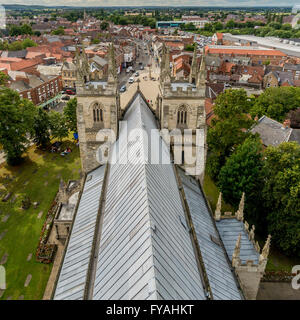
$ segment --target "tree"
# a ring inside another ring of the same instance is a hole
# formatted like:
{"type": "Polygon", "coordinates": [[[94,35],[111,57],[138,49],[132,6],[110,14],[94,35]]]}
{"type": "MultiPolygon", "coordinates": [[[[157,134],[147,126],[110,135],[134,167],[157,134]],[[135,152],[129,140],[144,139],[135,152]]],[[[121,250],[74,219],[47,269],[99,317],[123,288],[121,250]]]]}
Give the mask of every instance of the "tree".
{"type": "Polygon", "coordinates": [[[72,98],[74,99],[69,100],[63,112],[65,117],[68,129],[72,132],[77,132],[77,117],[76,113],[77,105],[77,98],[72,98]]]}
{"type": "Polygon", "coordinates": [[[3,72],[0,71],[0,86],[5,86],[7,83],[9,79],[8,75],[7,75],[3,72]]]}
{"type": "Polygon", "coordinates": [[[33,133],[32,138],[34,138],[34,141],[38,147],[40,147],[45,148],[48,144],[50,141],[50,122],[48,113],[41,108],[42,107],[39,107],[35,116],[34,120],[33,133]]]}
{"type": "Polygon", "coordinates": [[[216,100],[214,108],[214,113],[217,117],[212,120],[212,127],[208,129],[207,141],[210,153],[208,160],[208,171],[210,175],[214,180],[218,179],[218,175],[221,168],[225,163],[227,157],[229,157],[236,147],[244,141],[249,135],[251,134],[244,129],[249,129],[254,122],[248,117],[247,113],[249,112],[251,105],[250,99],[248,98],[245,90],[236,90],[230,89],[219,95],[216,100]]]}
{"type": "Polygon", "coordinates": [[[38,45],[32,40],[28,38],[27,38],[23,40],[22,45],[23,49],[25,49],[29,47],[34,47],[38,45]]]}
{"type": "Polygon", "coordinates": [[[262,169],[263,165],[262,156],[262,146],[258,136],[249,136],[242,144],[238,146],[236,150],[227,160],[225,164],[220,171],[218,185],[224,197],[224,200],[237,208],[243,192],[245,192],[247,206],[250,210],[246,210],[253,220],[258,221],[259,217],[255,215],[257,206],[257,204],[261,198],[260,191],[263,184],[262,175],[262,169]]]}
{"type": "Polygon", "coordinates": [[[300,88],[292,87],[279,87],[275,88],[268,88],[256,99],[254,104],[251,109],[250,113],[253,118],[256,116],[260,117],[265,115],[280,122],[284,121],[287,113],[291,110],[295,110],[300,104],[300,88]]]}
{"type": "Polygon", "coordinates": [[[63,114],[53,111],[49,114],[50,125],[51,133],[53,137],[59,139],[60,141],[64,138],[68,136],[68,128],[66,124],[66,120],[63,114]]]}
{"type": "Polygon", "coordinates": [[[101,30],[107,30],[109,26],[109,23],[107,21],[103,21],[100,25],[101,30]]]}
{"type": "Polygon", "coordinates": [[[300,257],[300,168],[300,145],[296,142],[285,142],[276,147],[270,146],[265,150],[265,158],[263,170],[265,183],[263,189],[264,207],[267,214],[268,232],[272,235],[272,239],[276,245],[287,254],[300,257]]]}
{"type": "Polygon", "coordinates": [[[234,29],[235,27],[235,21],[232,19],[230,20],[226,23],[226,28],[229,29],[234,29]]]}
{"type": "Polygon", "coordinates": [[[54,29],[51,33],[54,35],[64,35],[65,33],[64,28],[62,26],[58,27],[55,31],[54,29]]]}
{"type": "Polygon", "coordinates": [[[36,111],[35,106],[29,100],[21,99],[17,92],[5,87],[0,87],[0,142],[6,155],[7,161],[9,164],[14,165],[19,164],[22,160],[22,156],[28,147],[29,145],[29,137],[32,133],[35,113],[36,111]]]}

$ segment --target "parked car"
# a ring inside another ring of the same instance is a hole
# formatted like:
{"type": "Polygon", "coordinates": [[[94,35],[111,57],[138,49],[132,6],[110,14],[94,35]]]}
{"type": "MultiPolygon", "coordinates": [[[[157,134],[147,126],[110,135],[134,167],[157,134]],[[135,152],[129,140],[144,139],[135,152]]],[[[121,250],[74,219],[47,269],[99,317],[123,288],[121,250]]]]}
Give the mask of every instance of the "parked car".
{"type": "Polygon", "coordinates": [[[139,72],[135,72],[135,77],[138,77],[139,76],[139,72]]]}
{"type": "Polygon", "coordinates": [[[134,78],[132,77],[129,78],[129,83],[134,83],[134,78]]]}
{"type": "Polygon", "coordinates": [[[140,67],[140,70],[144,70],[144,66],[142,64],[140,67]]]}
{"type": "Polygon", "coordinates": [[[66,95],[62,96],[61,100],[70,100],[70,96],[69,95],[66,95]]]}
{"type": "Polygon", "coordinates": [[[66,90],[66,94],[71,95],[75,95],[76,94],[74,90],[68,89],[66,90]]]}
{"type": "Polygon", "coordinates": [[[125,92],[126,90],[126,86],[124,85],[120,88],[120,92],[125,92]]]}

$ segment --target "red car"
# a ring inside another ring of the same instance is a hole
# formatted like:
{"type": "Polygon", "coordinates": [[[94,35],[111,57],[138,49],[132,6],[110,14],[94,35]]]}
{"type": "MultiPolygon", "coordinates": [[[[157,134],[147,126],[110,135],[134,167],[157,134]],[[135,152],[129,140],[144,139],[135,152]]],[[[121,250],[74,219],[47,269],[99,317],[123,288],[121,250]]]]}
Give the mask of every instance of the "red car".
{"type": "Polygon", "coordinates": [[[73,91],[69,89],[67,89],[66,92],[68,95],[74,95],[77,94],[73,91]]]}

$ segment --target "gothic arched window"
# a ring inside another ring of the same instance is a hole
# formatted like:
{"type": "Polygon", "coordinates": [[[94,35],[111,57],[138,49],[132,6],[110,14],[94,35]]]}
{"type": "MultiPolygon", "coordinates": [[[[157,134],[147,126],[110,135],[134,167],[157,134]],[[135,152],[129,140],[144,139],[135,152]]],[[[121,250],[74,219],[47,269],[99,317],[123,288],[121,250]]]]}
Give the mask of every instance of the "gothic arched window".
{"type": "Polygon", "coordinates": [[[187,108],[184,106],[180,106],[177,113],[177,124],[182,125],[187,124],[187,108]]]}
{"type": "Polygon", "coordinates": [[[93,107],[93,118],[94,122],[103,122],[104,117],[103,116],[103,110],[98,103],[95,103],[93,107]]]}

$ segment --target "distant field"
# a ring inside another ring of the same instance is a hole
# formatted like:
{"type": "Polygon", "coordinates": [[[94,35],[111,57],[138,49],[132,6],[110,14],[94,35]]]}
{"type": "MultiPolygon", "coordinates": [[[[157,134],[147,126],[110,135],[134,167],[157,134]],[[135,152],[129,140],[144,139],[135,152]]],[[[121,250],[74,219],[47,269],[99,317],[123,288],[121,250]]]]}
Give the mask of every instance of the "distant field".
{"type": "Polygon", "coordinates": [[[47,152],[43,152],[33,147],[30,148],[26,156],[26,161],[21,165],[17,167],[11,167],[4,164],[0,165],[0,194],[2,190],[1,200],[8,191],[14,193],[7,203],[0,201],[0,263],[4,255],[8,253],[7,261],[4,265],[6,269],[7,288],[0,299],[18,299],[24,298],[25,300],[34,299],[42,299],[45,288],[51,271],[52,265],[47,265],[35,261],[35,254],[42,226],[50,206],[58,190],[59,184],[61,177],[66,181],[70,179],[78,179],[80,166],[79,150],[71,141],[67,140],[63,144],[70,146],[73,152],[65,157],[47,152]],[[30,197],[32,202],[38,201],[40,204],[35,210],[31,204],[30,209],[25,211],[21,209],[21,196],[25,194],[30,197]],[[24,287],[25,282],[28,275],[33,275],[28,287],[24,287]],[[32,258],[27,262],[28,255],[32,253],[32,258]],[[12,180],[5,179],[5,175],[9,175],[12,180]],[[43,212],[42,217],[38,218],[39,212],[43,212]],[[19,196],[15,199],[15,195],[19,196]]]}

